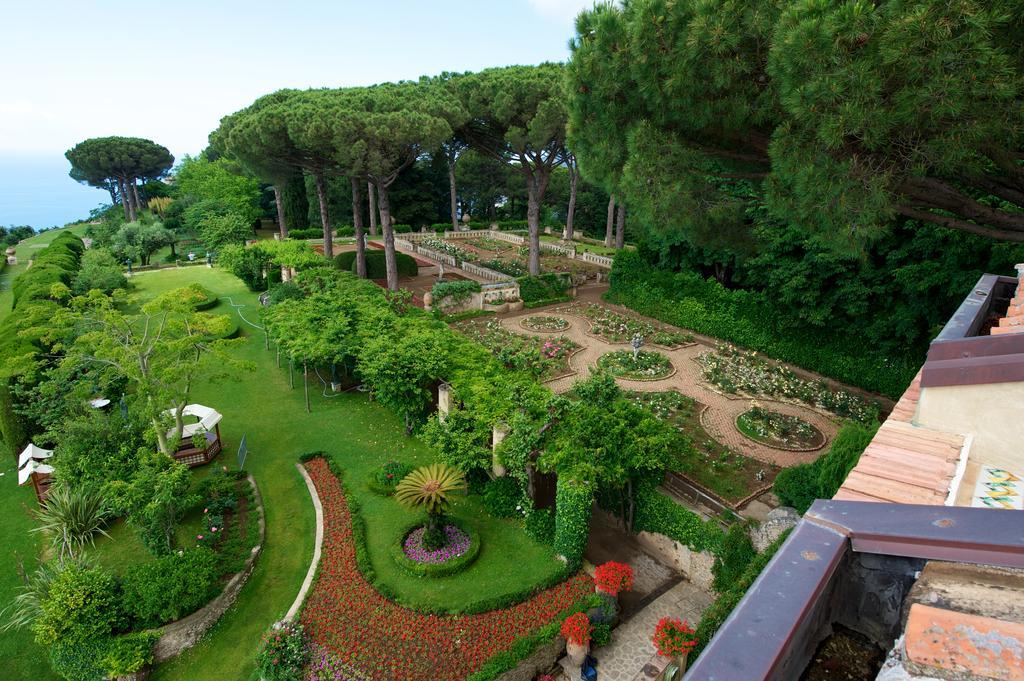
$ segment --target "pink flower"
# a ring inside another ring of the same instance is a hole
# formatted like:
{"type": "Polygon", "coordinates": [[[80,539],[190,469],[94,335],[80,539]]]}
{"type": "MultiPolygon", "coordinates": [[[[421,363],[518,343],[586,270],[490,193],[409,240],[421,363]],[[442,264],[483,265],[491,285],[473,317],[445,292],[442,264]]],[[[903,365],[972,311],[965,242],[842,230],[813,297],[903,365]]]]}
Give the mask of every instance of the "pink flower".
{"type": "Polygon", "coordinates": [[[202,540],[203,539],[203,535],[202,534],[198,534],[197,537],[198,540],[202,540]]]}
{"type": "Polygon", "coordinates": [[[207,513],[208,513],[208,508],[204,508],[204,514],[207,513]]]}
{"type": "Polygon", "coordinates": [[[216,526],[212,526],[214,527],[211,527],[211,532],[215,532],[217,531],[217,527],[216,526]]]}

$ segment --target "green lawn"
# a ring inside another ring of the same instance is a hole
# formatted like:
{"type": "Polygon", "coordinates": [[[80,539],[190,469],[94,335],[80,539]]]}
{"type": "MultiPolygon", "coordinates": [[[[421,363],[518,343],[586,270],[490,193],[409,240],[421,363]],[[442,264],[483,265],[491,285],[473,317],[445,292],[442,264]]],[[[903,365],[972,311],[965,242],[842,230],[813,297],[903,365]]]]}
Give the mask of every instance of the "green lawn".
{"type": "MultiPolygon", "coordinates": [[[[620,250],[613,247],[607,247],[603,245],[593,244],[577,240],[574,240],[575,247],[578,252],[588,252],[597,255],[612,257],[620,250]]],[[[555,243],[561,243],[561,236],[542,234],[540,238],[544,241],[555,243]]]]}
{"type": "MultiPolygon", "coordinates": [[[[372,561],[378,574],[396,593],[434,606],[516,591],[538,581],[559,568],[552,552],[528,539],[518,523],[487,517],[476,498],[459,499],[453,514],[462,521],[476,525],[485,543],[476,563],[459,576],[430,580],[411,577],[397,570],[387,548],[410,515],[390,499],[369,493],[363,483],[372,469],[390,458],[414,464],[432,461],[433,453],[417,439],[404,437],[399,419],[358,392],[325,397],[319,381],[311,389],[312,414],[305,413],[300,379],[295,390],[289,389],[287,370],[275,367],[276,352],[265,350],[262,334],[243,322],[244,344],[237,349],[238,355],[255,363],[257,368],[237,382],[197,386],[193,400],[218,408],[225,416],[220,427],[226,448],[220,462],[233,465],[233,453],[242,434],[246,435],[250,453],[247,462],[263,494],[267,520],[267,542],[256,569],[236,603],[204,641],[178,659],[156,670],[155,679],[247,679],[251,673],[253,656],[264,629],[285,613],[297,593],[312,554],[313,513],[307,490],[294,464],[302,452],[328,450],[346,470],[346,480],[362,503],[372,561]]],[[[132,279],[140,299],[195,281],[241,305],[244,318],[258,323],[256,299],[236,278],[221,271],[202,267],[143,273],[132,279]]],[[[227,300],[212,312],[231,312],[227,300]]]]}

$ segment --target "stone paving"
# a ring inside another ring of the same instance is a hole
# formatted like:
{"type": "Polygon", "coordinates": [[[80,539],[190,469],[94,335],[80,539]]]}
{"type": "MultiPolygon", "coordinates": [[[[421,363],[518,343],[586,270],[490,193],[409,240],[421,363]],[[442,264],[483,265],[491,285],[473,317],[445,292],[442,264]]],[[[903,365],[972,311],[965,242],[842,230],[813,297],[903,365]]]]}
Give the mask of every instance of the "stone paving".
{"type": "MultiPolygon", "coordinates": [[[[645,350],[658,352],[669,358],[676,370],[673,375],[660,380],[642,381],[618,378],[618,384],[626,390],[656,392],[675,390],[707,406],[701,422],[709,434],[722,444],[755,459],[783,467],[810,462],[818,458],[838,431],[838,420],[825,413],[804,405],[778,401],[767,398],[752,398],[720,393],[705,382],[695,358],[714,347],[695,340],[692,344],[676,349],[668,349],[648,345],[645,350]],[[824,434],[826,439],[821,448],[811,451],[788,451],[755,442],[741,434],[735,426],[736,418],[756,403],[781,413],[798,417],[812,424],[824,434]]],[[[510,331],[530,336],[565,336],[583,347],[570,358],[570,367],[576,373],[549,381],[545,384],[556,393],[566,392],[579,380],[586,378],[599,358],[608,352],[630,348],[629,343],[613,343],[589,334],[590,322],[578,313],[575,306],[589,301],[583,295],[577,303],[541,309],[533,309],[502,316],[501,324],[510,331]],[[558,315],[569,322],[569,328],[559,331],[547,332],[528,330],[520,324],[525,317],[540,315],[558,315]]]]}
{"type": "Polygon", "coordinates": [[[713,597],[685,580],[671,588],[627,621],[614,630],[612,642],[606,646],[592,651],[591,655],[598,660],[598,681],[636,681],[655,678],[668,661],[658,656],[651,641],[656,624],[662,617],[671,616],[685,620],[695,627],[704,612],[713,601],[713,597]]]}

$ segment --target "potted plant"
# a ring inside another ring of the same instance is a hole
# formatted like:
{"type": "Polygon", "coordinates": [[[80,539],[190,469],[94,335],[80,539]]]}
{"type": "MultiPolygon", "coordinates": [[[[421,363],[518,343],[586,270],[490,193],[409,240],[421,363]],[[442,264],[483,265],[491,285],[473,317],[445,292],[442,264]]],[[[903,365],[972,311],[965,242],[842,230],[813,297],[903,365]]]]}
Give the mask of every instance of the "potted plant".
{"type": "Polygon", "coordinates": [[[617,599],[620,592],[632,590],[634,582],[634,571],[630,565],[613,561],[609,561],[597,567],[594,574],[595,591],[599,594],[607,595],[617,599]]]}
{"type": "Polygon", "coordinates": [[[694,629],[690,627],[686,621],[682,621],[677,618],[665,617],[658,622],[655,630],[653,641],[659,655],[670,658],[670,662],[664,671],[662,677],[662,681],[681,681],[685,672],[688,653],[696,646],[697,642],[694,629]]]}
{"type": "Polygon", "coordinates": [[[584,612],[578,612],[566,618],[561,625],[560,633],[566,640],[566,654],[575,667],[581,667],[588,653],[591,634],[591,627],[589,618],[584,612]]]}

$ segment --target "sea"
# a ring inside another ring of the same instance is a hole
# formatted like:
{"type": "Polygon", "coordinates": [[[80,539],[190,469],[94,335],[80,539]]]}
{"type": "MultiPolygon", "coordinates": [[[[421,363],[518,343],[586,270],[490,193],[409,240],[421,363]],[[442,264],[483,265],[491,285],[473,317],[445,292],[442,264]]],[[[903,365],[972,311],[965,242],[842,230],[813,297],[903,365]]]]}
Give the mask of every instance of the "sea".
{"type": "Polygon", "coordinates": [[[88,218],[91,209],[110,202],[109,193],[80,184],[69,177],[70,166],[61,151],[45,152],[25,152],[0,150],[0,226],[15,226],[28,225],[37,230],[58,226],[88,218]]]}

